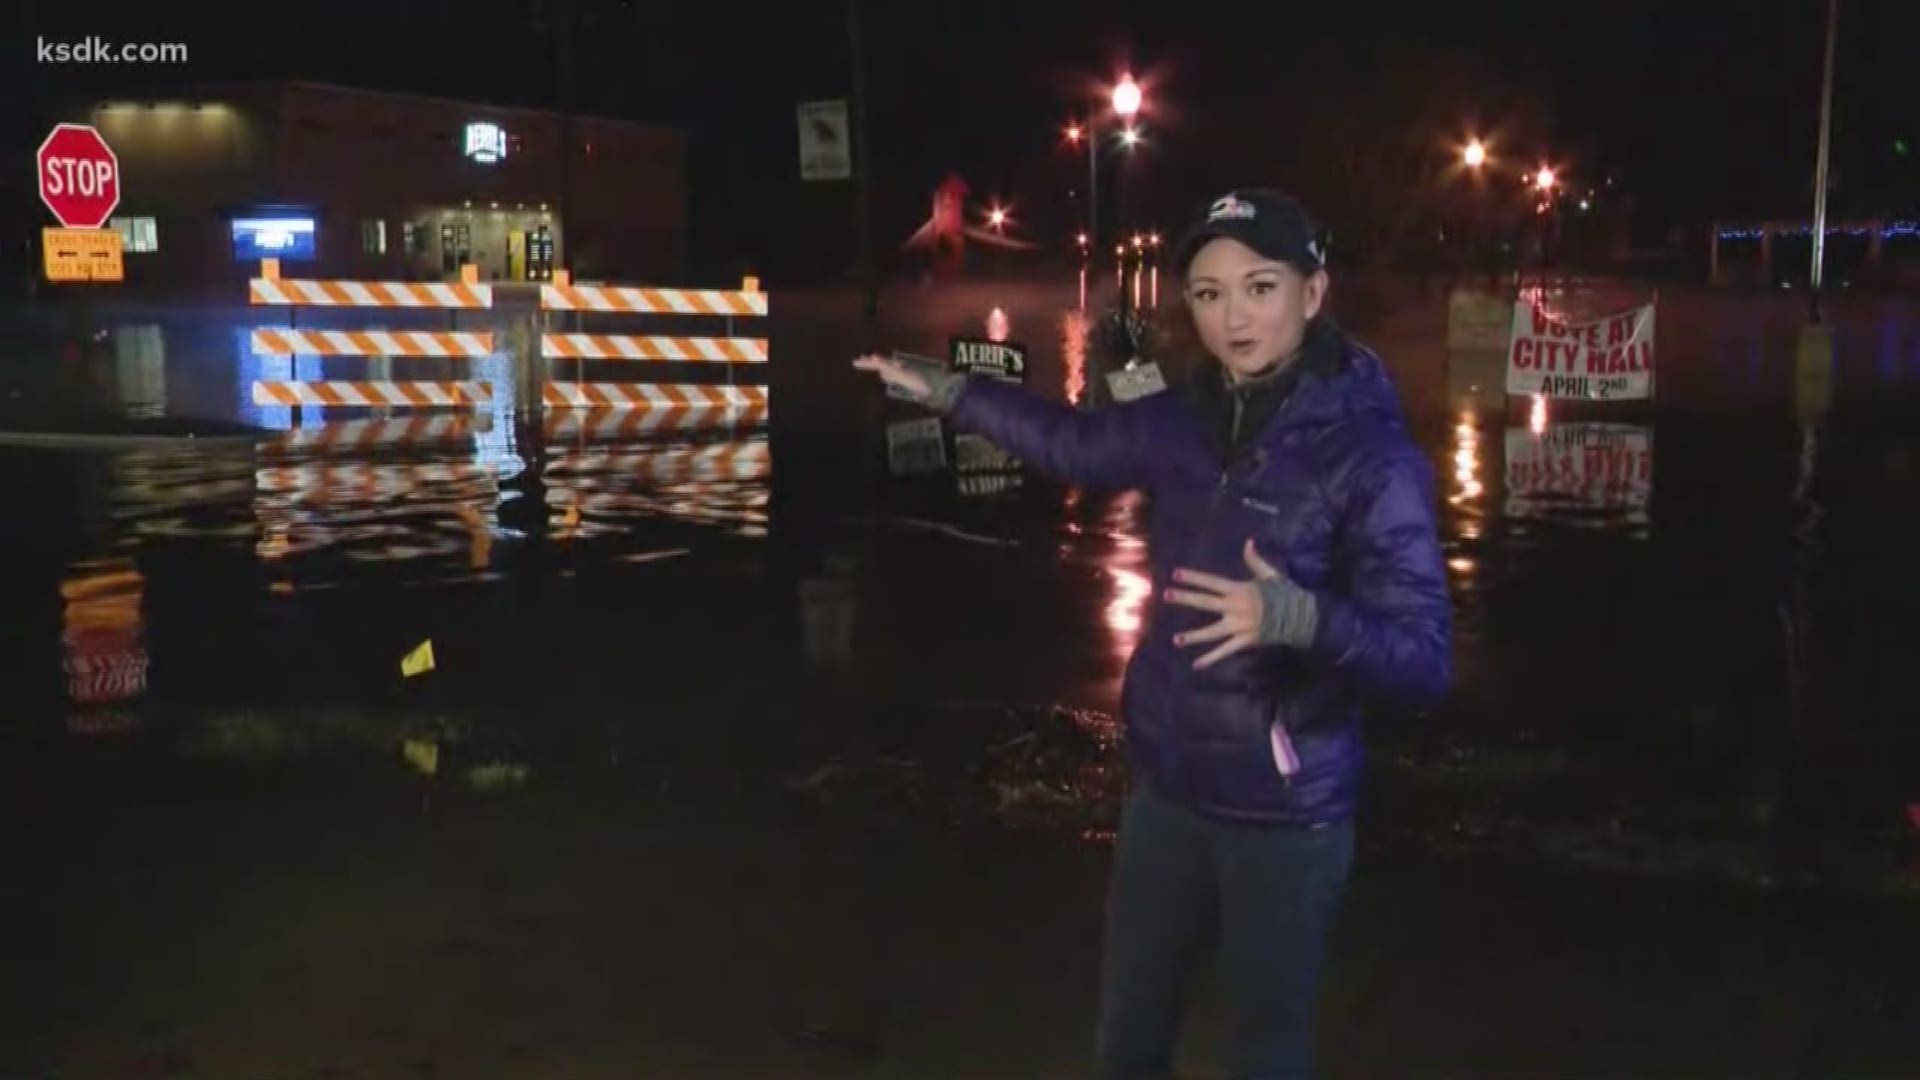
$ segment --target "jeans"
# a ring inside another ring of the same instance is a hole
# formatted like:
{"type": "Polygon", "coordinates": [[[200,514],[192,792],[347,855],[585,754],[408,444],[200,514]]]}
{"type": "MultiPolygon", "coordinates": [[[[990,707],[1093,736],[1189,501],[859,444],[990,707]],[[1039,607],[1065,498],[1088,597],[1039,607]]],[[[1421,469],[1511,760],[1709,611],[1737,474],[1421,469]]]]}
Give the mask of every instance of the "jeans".
{"type": "Polygon", "coordinates": [[[1232,1017],[1230,1075],[1248,1080],[1308,1077],[1312,1070],[1312,1034],[1318,982],[1327,938],[1337,913],[1352,860],[1354,832],[1351,820],[1317,828],[1231,824],[1204,818],[1137,785],[1121,822],[1109,893],[1097,1041],[1103,1075],[1116,1080],[1170,1076],[1175,1043],[1188,989],[1210,946],[1217,944],[1232,1017]]]}

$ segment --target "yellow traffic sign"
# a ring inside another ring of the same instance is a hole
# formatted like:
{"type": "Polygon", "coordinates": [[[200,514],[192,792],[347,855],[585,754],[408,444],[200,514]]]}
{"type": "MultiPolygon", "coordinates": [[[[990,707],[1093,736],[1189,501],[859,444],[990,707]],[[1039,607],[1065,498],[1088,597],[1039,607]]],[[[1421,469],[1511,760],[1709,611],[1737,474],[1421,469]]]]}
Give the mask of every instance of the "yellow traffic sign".
{"type": "Polygon", "coordinates": [[[121,233],[112,229],[82,229],[50,227],[43,229],[44,268],[47,280],[51,282],[76,281],[98,281],[119,282],[124,280],[123,243],[121,233]]]}

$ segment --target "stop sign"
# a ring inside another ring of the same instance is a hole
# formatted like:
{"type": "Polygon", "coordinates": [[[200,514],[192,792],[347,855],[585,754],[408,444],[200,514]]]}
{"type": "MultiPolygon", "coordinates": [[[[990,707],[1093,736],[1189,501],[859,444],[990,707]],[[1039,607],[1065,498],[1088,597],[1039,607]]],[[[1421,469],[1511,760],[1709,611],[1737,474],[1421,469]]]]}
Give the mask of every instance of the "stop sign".
{"type": "Polygon", "coordinates": [[[40,146],[37,156],[39,196],[64,227],[90,229],[102,227],[118,204],[121,193],[117,157],[92,126],[64,123],[57,125],[40,146]]]}

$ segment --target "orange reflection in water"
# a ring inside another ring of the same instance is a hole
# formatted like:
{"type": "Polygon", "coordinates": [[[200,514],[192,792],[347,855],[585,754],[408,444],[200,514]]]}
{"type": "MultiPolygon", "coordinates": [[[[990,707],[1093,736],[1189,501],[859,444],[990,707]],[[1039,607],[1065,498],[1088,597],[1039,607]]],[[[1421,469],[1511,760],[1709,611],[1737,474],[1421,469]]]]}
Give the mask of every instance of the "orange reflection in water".
{"type": "Polygon", "coordinates": [[[1082,312],[1069,312],[1064,316],[1062,324],[1062,350],[1064,373],[1064,391],[1068,401],[1076,406],[1080,403],[1086,391],[1088,334],[1089,325],[1087,316],[1082,312]]]}
{"type": "Polygon", "coordinates": [[[1142,626],[1142,607],[1152,589],[1151,580],[1145,575],[1130,569],[1114,567],[1108,571],[1114,582],[1114,592],[1105,612],[1106,624],[1117,636],[1125,638],[1123,651],[1130,652],[1142,626]]]}
{"type": "Polygon", "coordinates": [[[1136,492],[1116,497],[1101,527],[1102,536],[1111,539],[1112,547],[1100,561],[1113,587],[1102,616],[1113,637],[1112,646],[1115,656],[1123,662],[1134,649],[1144,622],[1144,607],[1152,592],[1152,581],[1147,567],[1146,544],[1134,531],[1140,524],[1141,496],[1136,492]]]}
{"type": "Polygon", "coordinates": [[[93,734],[130,729],[133,717],[98,709],[141,697],[146,691],[150,658],[144,642],[143,604],[145,577],[129,558],[113,558],[75,563],[61,587],[64,609],[62,640],[70,701],[75,708],[67,726],[77,734],[93,734]]]}
{"type": "Polygon", "coordinates": [[[1463,413],[1455,429],[1454,456],[1456,492],[1448,501],[1456,506],[1479,497],[1485,490],[1479,477],[1481,465],[1479,454],[1478,431],[1474,416],[1470,413],[1463,413]]]}

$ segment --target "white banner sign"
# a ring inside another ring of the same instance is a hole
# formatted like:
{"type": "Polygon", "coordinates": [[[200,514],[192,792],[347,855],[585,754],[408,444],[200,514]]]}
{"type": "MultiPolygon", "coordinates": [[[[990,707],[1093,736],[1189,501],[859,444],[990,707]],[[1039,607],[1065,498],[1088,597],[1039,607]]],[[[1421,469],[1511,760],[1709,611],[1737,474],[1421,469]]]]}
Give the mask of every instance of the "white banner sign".
{"type": "Polygon", "coordinates": [[[1167,386],[1158,364],[1150,361],[1107,373],[1106,377],[1109,388],[1115,401],[1124,403],[1164,391],[1167,386]]]}
{"type": "Polygon", "coordinates": [[[1509,394],[1592,400],[1646,399],[1653,396],[1655,308],[1652,304],[1590,322],[1574,323],[1554,318],[1535,305],[1523,299],[1514,304],[1509,338],[1506,389],[1509,394]]]}
{"type": "Polygon", "coordinates": [[[845,99],[804,103],[798,106],[798,119],[801,174],[803,180],[845,180],[852,176],[851,142],[847,106],[845,99]]]}
{"type": "Polygon", "coordinates": [[[1525,427],[1512,427],[1506,432],[1506,474],[1507,512],[1514,517],[1555,518],[1569,511],[1642,512],[1650,506],[1653,480],[1653,431],[1649,428],[1629,424],[1567,422],[1552,424],[1540,435],[1525,427]]]}

